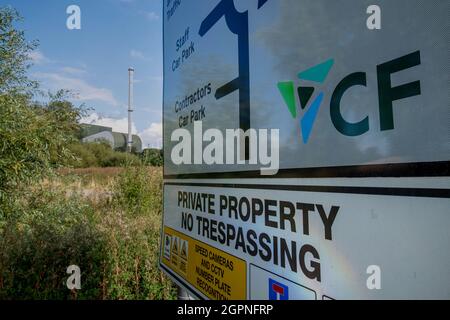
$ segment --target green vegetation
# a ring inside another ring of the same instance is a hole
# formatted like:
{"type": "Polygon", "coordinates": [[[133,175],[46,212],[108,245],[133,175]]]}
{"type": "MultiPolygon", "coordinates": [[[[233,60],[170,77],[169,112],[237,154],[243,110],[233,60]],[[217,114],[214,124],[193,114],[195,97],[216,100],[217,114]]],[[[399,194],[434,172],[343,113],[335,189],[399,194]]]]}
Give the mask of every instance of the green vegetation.
{"type": "Polygon", "coordinates": [[[96,174],[78,174],[76,170],[66,174],[56,175],[43,183],[30,185],[21,193],[22,197],[14,203],[12,213],[4,222],[0,230],[0,299],[173,299],[175,295],[174,287],[158,268],[159,245],[162,208],[162,173],[160,168],[130,167],[111,172],[96,169],[96,174]],[[72,292],[67,289],[65,283],[68,276],[65,272],[67,267],[72,264],[77,264],[81,269],[82,290],[72,292]]]}
{"type": "Polygon", "coordinates": [[[112,149],[108,142],[99,142],[85,143],[78,142],[71,144],[68,148],[73,156],[65,161],[66,167],[79,168],[102,167],[135,166],[143,165],[154,166],[163,166],[163,157],[162,150],[156,149],[145,149],[142,154],[128,153],[121,151],[117,151],[112,149]]]}
{"type": "Polygon", "coordinates": [[[173,299],[175,294],[173,285],[158,269],[159,244],[162,206],[162,168],[147,168],[141,163],[153,163],[135,155],[116,153],[103,144],[79,145],[77,134],[79,130],[78,120],[83,114],[85,108],[74,106],[70,101],[68,92],[61,91],[54,95],[48,94],[39,104],[33,100],[38,93],[38,84],[26,78],[29,53],[35,48],[36,43],[27,43],[23,32],[14,28],[20,16],[13,9],[0,7],[0,299],[173,299]],[[66,288],[66,268],[73,263],[81,268],[81,290],[71,291],[66,288]],[[64,167],[120,166],[124,168],[86,169],[60,169],[64,167]]]}
{"type": "Polygon", "coordinates": [[[145,165],[158,166],[162,166],[163,164],[163,151],[159,149],[145,149],[142,154],[141,156],[142,160],[145,165]]]}
{"type": "MultiPolygon", "coordinates": [[[[76,140],[74,133],[78,130],[76,121],[82,114],[82,109],[74,107],[71,103],[65,100],[68,94],[62,90],[55,95],[50,95],[47,103],[37,103],[32,101],[32,97],[37,93],[37,84],[26,77],[26,72],[29,66],[27,59],[36,44],[26,42],[24,32],[14,29],[14,21],[19,19],[17,12],[9,8],[1,8],[0,13],[0,204],[8,200],[15,189],[19,184],[38,179],[46,175],[53,166],[60,164],[62,160],[70,156],[66,146],[76,140]]],[[[4,212],[0,211],[0,216],[4,212]]]]}
{"type": "Polygon", "coordinates": [[[142,165],[141,158],[137,155],[113,150],[107,142],[84,143],[78,142],[69,146],[69,149],[72,153],[75,156],[66,163],[67,166],[77,168],[100,167],[112,167],[129,165],[133,166],[142,165]]]}

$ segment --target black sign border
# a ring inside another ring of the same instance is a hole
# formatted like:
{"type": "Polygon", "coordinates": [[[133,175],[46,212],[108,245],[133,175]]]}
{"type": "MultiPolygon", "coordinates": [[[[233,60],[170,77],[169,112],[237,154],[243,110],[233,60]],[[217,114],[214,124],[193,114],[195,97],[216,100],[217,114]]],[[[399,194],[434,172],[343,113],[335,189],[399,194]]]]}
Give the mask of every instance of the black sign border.
{"type": "Polygon", "coordinates": [[[450,161],[438,161],[436,162],[395,163],[387,164],[359,165],[346,166],[303,168],[280,169],[275,175],[261,175],[261,170],[239,171],[215,172],[185,173],[166,174],[164,169],[164,179],[230,179],[237,178],[242,179],[247,178],[251,179],[258,178],[270,179],[277,178],[351,178],[374,177],[433,177],[450,176],[450,161]]]}

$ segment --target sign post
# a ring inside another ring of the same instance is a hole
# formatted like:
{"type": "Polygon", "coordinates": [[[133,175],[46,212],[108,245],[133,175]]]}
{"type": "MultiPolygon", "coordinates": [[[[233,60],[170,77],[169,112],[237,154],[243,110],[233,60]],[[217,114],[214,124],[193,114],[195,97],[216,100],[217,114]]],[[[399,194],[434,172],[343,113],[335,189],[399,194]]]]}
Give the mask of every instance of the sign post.
{"type": "Polygon", "coordinates": [[[369,3],[350,1],[263,0],[245,1],[221,0],[164,0],[164,93],[163,120],[164,142],[164,209],[160,266],[177,283],[198,299],[238,300],[243,299],[389,299],[450,298],[450,165],[450,116],[448,89],[449,38],[447,34],[449,3],[402,0],[378,2],[383,22],[380,28],[369,28],[366,22],[369,3]]]}

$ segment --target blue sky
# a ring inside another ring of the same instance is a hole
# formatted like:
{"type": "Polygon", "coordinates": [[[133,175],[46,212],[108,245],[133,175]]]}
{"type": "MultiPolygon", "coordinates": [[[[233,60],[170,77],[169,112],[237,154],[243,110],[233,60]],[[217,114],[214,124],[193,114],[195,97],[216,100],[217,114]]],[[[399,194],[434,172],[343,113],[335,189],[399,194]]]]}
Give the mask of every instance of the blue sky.
{"type": "Polygon", "coordinates": [[[1,0],[2,5],[6,4],[18,9],[25,21],[18,26],[26,31],[26,35],[29,40],[35,39],[39,40],[39,46],[32,56],[35,65],[30,69],[30,76],[40,81],[43,89],[55,90],[61,88],[70,89],[79,94],[78,103],[84,102],[87,106],[94,109],[85,121],[111,126],[118,131],[126,131],[127,126],[128,74],[128,66],[135,67],[135,110],[133,117],[135,132],[141,136],[144,146],[161,146],[162,71],[162,25],[161,12],[162,0],[11,0],[7,1],[1,0]],[[69,5],[78,5],[81,10],[81,30],[68,30],[65,22],[69,16],[65,11],[69,5]]]}

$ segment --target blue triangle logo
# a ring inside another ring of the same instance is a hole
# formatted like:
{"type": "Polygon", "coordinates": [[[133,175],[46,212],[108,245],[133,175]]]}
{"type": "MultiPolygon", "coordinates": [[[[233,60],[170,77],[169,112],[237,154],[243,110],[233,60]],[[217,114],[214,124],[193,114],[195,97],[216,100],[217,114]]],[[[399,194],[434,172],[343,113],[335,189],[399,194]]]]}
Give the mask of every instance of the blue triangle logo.
{"type": "Polygon", "coordinates": [[[313,126],[314,122],[316,118],[321,104],[324,96],[324,92],[321,92],[312,103],[310,107],[305,114],[301,120],[301,126],[303,142],[306,144],[308,142],[313,126]]]}

